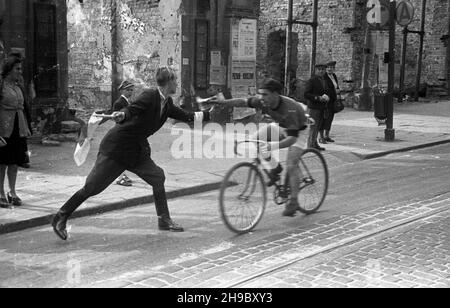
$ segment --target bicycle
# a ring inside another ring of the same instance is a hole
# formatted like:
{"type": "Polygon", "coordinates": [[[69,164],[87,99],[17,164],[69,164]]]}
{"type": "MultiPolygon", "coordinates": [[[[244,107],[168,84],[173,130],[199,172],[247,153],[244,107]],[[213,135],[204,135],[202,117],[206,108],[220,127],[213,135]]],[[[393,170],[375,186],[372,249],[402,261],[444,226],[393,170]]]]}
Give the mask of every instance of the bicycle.
{"type": "MultiPolygon", "coordinates": [[[[246,233],[255,228],[262,218],[266,207],[267,199],[267,185],[268,171],[262,167],[261,161],[258,155],[256,157],[253,162],[242,162],[235,165],[228,171],[223,180],[221,185],[219,199],[219,206],[222,220],[227,227],[232,231],[238,234],[246,233]]],[[[328,178],[329,176],[327,164],[322,154],[318,151],[314,149],[308,148],[302,152],[299,163],[299,172],[301,168],[303,176],[300,180],[298,199],[301,212],[308,215],[316,212],[322,205],[325,199],[328,188],[328,178]]],[[[275,184],[273,199],[277,205],[284,205],[290,198],[289,174],[286,171],[284,179],[281,177],[275,184]]],[[[256,143],[256,145],[267,143],[259,140],[246,140],[239,142],[235,142],[235,153],[238,154],[237,147],[243,143],[256,143]]],[[[257,146],[257,155],[259,153],[259,146],[257,146]]]]}

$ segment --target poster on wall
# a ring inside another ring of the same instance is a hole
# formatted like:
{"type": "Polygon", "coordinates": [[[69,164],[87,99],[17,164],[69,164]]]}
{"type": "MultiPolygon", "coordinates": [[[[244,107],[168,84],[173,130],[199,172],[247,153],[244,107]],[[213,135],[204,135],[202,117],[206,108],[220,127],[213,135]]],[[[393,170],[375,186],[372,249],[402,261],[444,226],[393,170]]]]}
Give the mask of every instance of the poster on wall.
{"type": "Polygon", "coordinates": [[[246,61],[232,60],[232,72],[231,76],[232,88],[240,89],[240,93],[245,95],[254,94],[255,90],[256,80],[255,72],[256,70],[256,66],[254,61],[246,61]],[[245,93],[242,92],[242,89],[246,89],[244,91],[245,93]]]}
{"type": "Polygon", "coordinates": [[[226,83],[226,67],[224,66],[211,66],[210,69],[210,84],[213,85],[225,85],[226,83]]]}
{"type": "Polygon", "coordinates": [[[242,19],[239,24],[239,54],[238,59],[247,59],[256,60],[256,51],[257,29],[257,21],[253,19],[242,19]]]}
{"type": "Polygon", "coordinates": [[[231,47],[232,51],[231,54],[233,59],[238,59],[239,57],[239,49],[240,44],[239,39],[239,23],[240,23],[239,19],[232,19],[231,26],[231,47]]]}
{"type": "Polygon", "coordinates": [[[217,67],[222,65],[221,57],[221,51],[211,51],[211,66],[215,66],[217,67]]]}
{"type": "Polygon", "coordinates": [[[247,97],[256,93],[256,69],[257,25],[257,20],[253,19],[236,19],[231,20],[231,46],[232,50],[231,55],[231,63],[229,76],[231,85],[231,93],[233,97],[247,97]]]}

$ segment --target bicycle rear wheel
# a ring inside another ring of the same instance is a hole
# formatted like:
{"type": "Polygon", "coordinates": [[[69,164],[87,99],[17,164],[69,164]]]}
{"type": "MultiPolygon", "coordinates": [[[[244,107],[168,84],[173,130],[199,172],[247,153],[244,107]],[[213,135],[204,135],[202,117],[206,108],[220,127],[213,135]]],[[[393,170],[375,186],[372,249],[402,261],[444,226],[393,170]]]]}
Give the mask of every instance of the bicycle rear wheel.
{"type": "Polygon", "coordinates": [[[316,212],[320,208],[324,201],[327,193],[328,188],[329,174],[326,162],[322,154],[314,149],[306,149],[302,154],[301,159],[299,163],[300,173],[302,176],[300,179],[300,184],[298,198],[299,210],[305,214],[311,214],[316,212]]]}
{"type": "Polygon", "coordinates": [[[245,233],[250,231],[258,224],[262,217],[264,212],[267,200],[266,193],[266,187],[264,179],[261,173],[255,165],[251,163],[246,162],[238,164],[231,168],[225,176],[221,186],[219,198],[219,206],[221,217],[225,225],[232,231],[239,234],[245,233]]]}

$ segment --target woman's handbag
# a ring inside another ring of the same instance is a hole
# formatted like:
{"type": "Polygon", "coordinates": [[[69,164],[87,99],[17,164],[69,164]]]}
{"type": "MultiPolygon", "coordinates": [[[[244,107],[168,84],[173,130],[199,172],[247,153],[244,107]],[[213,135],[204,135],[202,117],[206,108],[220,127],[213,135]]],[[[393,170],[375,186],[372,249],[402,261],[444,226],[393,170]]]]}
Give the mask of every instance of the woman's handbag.
{"type": "Polygon", "coordinates": [[[344,108],[343,100],[339,94],[338,96],[334,103],[333,110],[334,108],[334,113],[338,113],[342,111],[344,108]]]}

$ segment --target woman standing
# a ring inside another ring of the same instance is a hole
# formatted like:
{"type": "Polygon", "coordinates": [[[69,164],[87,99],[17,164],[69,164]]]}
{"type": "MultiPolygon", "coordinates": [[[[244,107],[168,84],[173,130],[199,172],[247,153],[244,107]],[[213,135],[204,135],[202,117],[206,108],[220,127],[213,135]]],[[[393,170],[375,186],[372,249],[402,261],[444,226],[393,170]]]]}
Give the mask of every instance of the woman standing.
{"type": "Polygon", "coordinates": [[[16,195],[16,182],[18,170],[18,166],[29,168],[29,162],[27,142],[26,138],[31,136],[31,121],[30,112],[23,87],[19,81],[23,80],[22,73],[22,60],[20,55],[10,54],[4,61],[1,72],[0,87],[0,144],[4,144],[0,148],[0,207],[8,208],[11,205],[18,206],[22,205],[22,200],[16,195]],[[8,178],[10,191],[6,194],[4,188],[6,174],[8,178]]]}

